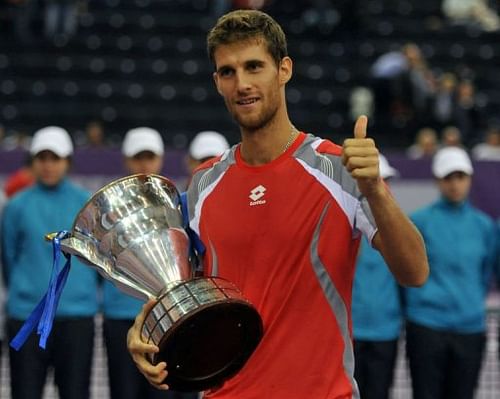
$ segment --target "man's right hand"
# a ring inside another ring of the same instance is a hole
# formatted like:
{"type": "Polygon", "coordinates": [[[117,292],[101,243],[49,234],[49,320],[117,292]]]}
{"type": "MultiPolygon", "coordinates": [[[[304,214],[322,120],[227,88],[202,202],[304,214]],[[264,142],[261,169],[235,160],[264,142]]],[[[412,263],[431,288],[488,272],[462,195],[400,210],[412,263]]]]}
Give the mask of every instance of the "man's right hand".
{"type": "Polygon", "coordinates": [[[167,366],[165,362],[161,362],[156,365],[151,364],[146,355],[157,353],[160,349],[155,345],[144,343],[141,337],[141,329],[146,316],[151,309],[156,304],[156,300],[149,300],[143,307],[141,311],[137,316],[133,325],[129,330],[127,336],[127,346],[132,358],[140,372],[146,377],[150,384],[161,390],[168,390],[169,386],[163,383],[168,373],[166,368],[167,366]]]}

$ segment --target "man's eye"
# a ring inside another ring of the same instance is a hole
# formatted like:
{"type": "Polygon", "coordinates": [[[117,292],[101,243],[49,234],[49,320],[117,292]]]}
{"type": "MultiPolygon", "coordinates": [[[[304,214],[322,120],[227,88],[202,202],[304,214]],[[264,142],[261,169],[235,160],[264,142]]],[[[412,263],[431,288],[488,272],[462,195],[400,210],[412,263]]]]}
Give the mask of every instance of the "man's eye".
{"type": "Polygon", "coordinates": [[[258,64],[250,64],[248,67],[249,70],[254,71],[260,68],[260,65],[258,64]]]}
{"type": "Polygon", "coordinates": [[[222,77],[226,77],[230,75],[231,75],[232,71],[229,69],[223,69],[219,71],[219,75],[222,77]]]}

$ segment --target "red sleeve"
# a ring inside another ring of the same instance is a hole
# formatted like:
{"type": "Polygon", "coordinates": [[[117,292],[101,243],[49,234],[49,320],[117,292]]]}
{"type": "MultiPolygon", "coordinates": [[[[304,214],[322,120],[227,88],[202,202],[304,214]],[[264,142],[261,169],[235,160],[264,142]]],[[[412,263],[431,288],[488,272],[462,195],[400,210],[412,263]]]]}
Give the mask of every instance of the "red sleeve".
{"type": "Polygon", "coordinates": [[[342,146],[336,144],[328,140],[323,140],[323,141],[317,148],[317,152],[322,153],[339,156],[342,154],[342,146]]]}

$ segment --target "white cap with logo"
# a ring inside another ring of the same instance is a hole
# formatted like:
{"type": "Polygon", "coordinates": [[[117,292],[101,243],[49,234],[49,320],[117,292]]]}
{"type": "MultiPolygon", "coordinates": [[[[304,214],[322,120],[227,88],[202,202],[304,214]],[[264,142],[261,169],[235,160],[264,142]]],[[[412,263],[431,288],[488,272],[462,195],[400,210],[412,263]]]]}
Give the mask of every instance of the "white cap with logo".
{"type": "Polygon", "coordinates": [[[161,136],[159,132],[149,127],[138,127],[128,131],[125,136],[122,147],[122,153],[127,157],[133,157],[143,151],[149,151],[159,156],[164,155],[164,144],[161,136]]]}
{"type": "Polygon", "coordinates": [[[454,172],[462,172],[468,175],[473,175],[473,167],[470,158],[464,149],[457,147],[450,147],[452,146],[443,148],[436,153],[433,159],[432,166],[432,171],[435,177],[439,178],[443,178],[454,172]]]}
{"type": "Polygon", "coordinates": [[[189,147],[189,153],[191,157],[197,160],[218,156],[223,154],[229,147],[229,145],[225,137],[221,134],[215,131],[203,131],[198,133],[192,141],[189,147]]]}
{"type": "Polygon", "coordinates": [[[399,176],[399,172],[394,168],[390,165],[387,159],[384,155],[380,154],[379,155],[379,164],[380,176],[384,179],[386,179],[399,176]]]}
{"type": "Polygon", "coordinates": [[[34,156],[43,151],[51,151],[59,157],[61,158],[65,158],[73,154],[73,146],[71,138],[68,132],[63,128],[55,126],[48,126],[35,132],[32,139],[30,149],[30,153],[34,156]]]}

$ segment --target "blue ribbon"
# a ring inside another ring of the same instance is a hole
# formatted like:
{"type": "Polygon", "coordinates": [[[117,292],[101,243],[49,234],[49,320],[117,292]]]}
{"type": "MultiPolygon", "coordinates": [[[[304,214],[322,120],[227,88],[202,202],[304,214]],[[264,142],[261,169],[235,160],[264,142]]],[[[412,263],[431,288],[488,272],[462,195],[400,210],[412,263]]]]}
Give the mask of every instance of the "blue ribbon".
{"type": "Polygon", "coordinates": [[[191,251],[193,255],[193,250],[195,250],[197,254],[202,255],[205,253],[205,247],[202,242],[198,235],[190,228],[189,223],[189,216],[187,200],[187,192],[182,192],[180,195],[181,207],[183,222],[186,231],[190,239],[191,243],[191,251]]]}
{"type": "Polygon", "coordinates": [[[67,231],[60,231],[52,241],[53,245],[53,265],[52,272],[48,289],[46,293],[10,343],[10,346],[17,351],[22,347],[37,325],[37,334],[40,335],[39,346],[45,350],[46,344],[52,328],[56,310],[71,267],[71,256],[67,254],[63,253],[66,259],[64,266],[59,271],[59,263],[62,251],[61,252],[60,241],[70,235],[67,231]]]}

